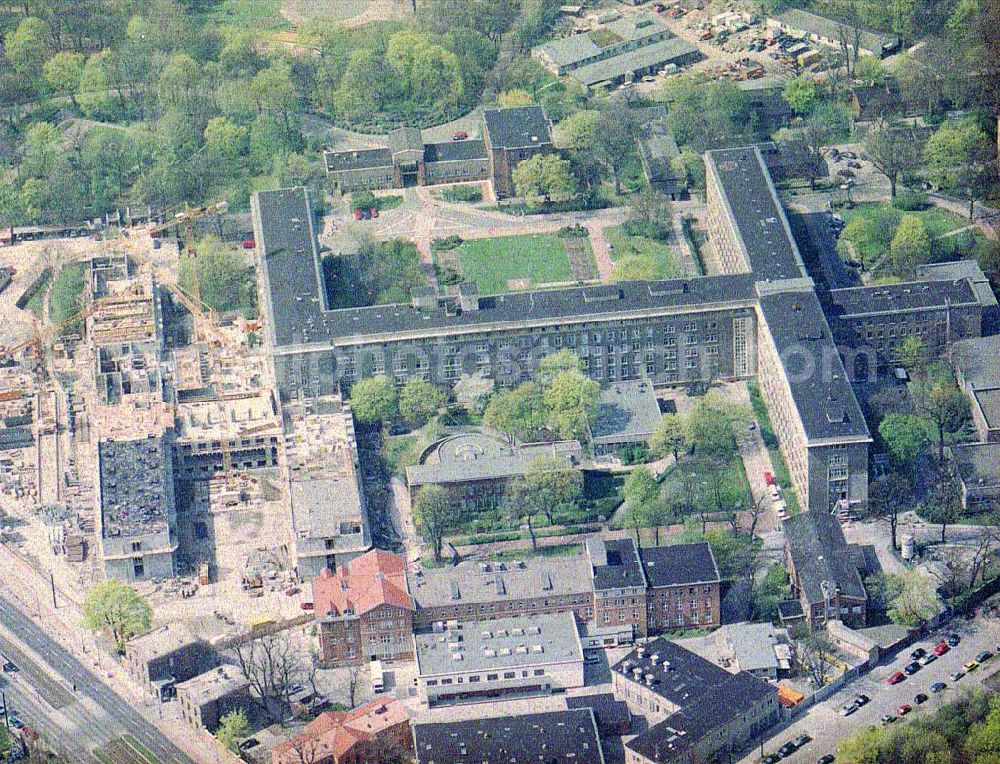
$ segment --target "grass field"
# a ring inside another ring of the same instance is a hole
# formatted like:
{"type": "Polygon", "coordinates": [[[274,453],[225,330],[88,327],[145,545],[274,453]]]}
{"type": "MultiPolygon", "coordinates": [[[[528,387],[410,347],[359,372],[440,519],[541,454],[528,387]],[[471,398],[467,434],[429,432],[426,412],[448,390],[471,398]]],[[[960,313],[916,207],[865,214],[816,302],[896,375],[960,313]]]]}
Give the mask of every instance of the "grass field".
{"type": "Polygon", "coordinates": [[[685,266],[677,257],[675,252],[670,245],[642,236],[629,236],[623,231],[621,226],[615,226],[605,229],[606,238],[613,248],[611,255],[613,262],[629,255],[647,255],[653,258],[657,267],[656,278],[677,278],[687,275],[685,266]]]}
{"type": "MultiPolygon", "coordinates": [[[[464,279],[478,281],[480,294],[496,294],[512,291],[510,282],[522,279],[521,289],[549,283],[570,281],[588,276],[575,274],[562,239],[554,234],[532,234],[465,241],[457,250],[464,279]]],[[[588,261],[581,264],[588,274],[596,269],[588,243],[582,259],[588,261]]]]}
{"type": "Polygon", "coordinates": [[[927,209],[913,212],[904,212],[894,209],[889,204],[862,203],[851,209],[843,209],[839,211],[847,224],[857,219],[867,218],[875,222],[883,221],[880,230],[885,234],[881,241],[873,242],[853,242],[863,262],[871,262],[887,250],[895,227],[904,214],[912,214],[920,218],[932,240],[958,228],[964,227],[969,224],[964,218],[949,211],[936,207],[928,207],[927,209]]]}
{"type": "Polygon", "coordinates": [[[790,515],[797,515],[801,510],[801,506],[791,480],[791,475],[783,455],[780,450],[778,440],[773,428],[767,408],[757,383],[753,381],[748,384],[752,409],[759,426],[761,436],[768,450],[774,470],[774,477],[781,489],[790,515]]]}
{"type": "Polygon", "coordinates": [[[310,20],[333,21],[339,21],[359,15],[370,5],[370,0],[284,0],[287,7],[296,15],[300,15],[310,20]]]}
{"type": "Polygon", "coordinates": [[[215,25],[257,31],[280,31],[290,29],[292,25],[280,14],[281,0],[199,0],[194,8],[196,19],[215,25]]]}

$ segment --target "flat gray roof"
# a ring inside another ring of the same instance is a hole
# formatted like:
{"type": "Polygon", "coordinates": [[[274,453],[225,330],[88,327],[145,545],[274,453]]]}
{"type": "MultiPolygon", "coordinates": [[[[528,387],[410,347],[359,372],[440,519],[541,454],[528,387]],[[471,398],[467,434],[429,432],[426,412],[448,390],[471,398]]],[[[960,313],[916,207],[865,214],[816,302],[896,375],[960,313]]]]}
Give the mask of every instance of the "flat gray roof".
{"type": "Polygon", "coordinates": [[[960,372],[966,384],[974,389],[1000,387],[1000,334],[991,336],[971,338],[954,343],[951,348],[951,356],[952,362],[960,372]]]}
{"type": "MultiPolygon", "coordinates": [[[[820,15],[796,8],[791,8],[780,14],[777,19],[791,28],[818,35],[835,41],[841,37],[843,29],[850,29],[850,25],[820,15]]],[[[863,29],[860,34],[860,43],[862,48],[877,54],[881,54],[883,45],[891,45],[898,42],[898,37],[889,33],[884,33],[863,29]]],[[[847,34],[850,40],[853,32],[849,30],[847,34]]]]}
{"type": "Polygon", "coordinates": [[[218,667],[176,685],[176,690],[181,694],[186,694],[194,704],[200,706],[244,688],[249,689],[249,683],[237,666],[225,664],[218,667]]]}
{"type": "Polygon", "coordinates": [[[658,403],[651,382],[639,380],[614,383],[602,389],[596,417],[591,429],[591,439],[594,444],[628,442],[643,440],[651,436],[661,417],[658,403]]]}
{"type": "Polygon", "coordinates": [[[573,612],[558,613],[512,618],[489,619],[456,622],[444,630],[414,634],[419,676],[427,676],[474,671],[502,670],[507,668],[566,662],[583,662],[583,651],[573,612]]]}
{"type": "Polygon", "coordinates": [[[452,605],[494,603],[538,597],[559,597],[573,594],[582,595],[593,591],[591,566],[585,555],[543,558],[507,563],[479,563],[469,560],[445,568],[421,570],[409,577],[410,592],[418,608],[452,605]]]}
{"type": "Polygon", "coordinates": [[[1000,443],[978,443],[969,445],[953,446],[951,450],[963,482],[968,489],[985,489],[1000,488],[1000,443]]]}
{"type": "Polygon", "coordinates": [[[777,630],[771,623],[751,623],[746,622],[726,625],[723,628],[726,641],[732,650],[740,670],[749,671],[778,668],[778,660],[773,647],[778,643],[777,630]]]}
{"type": "Polygon", "coordinates": [[[700,53],[695,46],[678,37],[673,37],[630,51],[624,52],[604,60],[585,65],[567,74],[584,85],[589,86],[623,77],[629,74],[652,67],[673,63],[700,53]]]}

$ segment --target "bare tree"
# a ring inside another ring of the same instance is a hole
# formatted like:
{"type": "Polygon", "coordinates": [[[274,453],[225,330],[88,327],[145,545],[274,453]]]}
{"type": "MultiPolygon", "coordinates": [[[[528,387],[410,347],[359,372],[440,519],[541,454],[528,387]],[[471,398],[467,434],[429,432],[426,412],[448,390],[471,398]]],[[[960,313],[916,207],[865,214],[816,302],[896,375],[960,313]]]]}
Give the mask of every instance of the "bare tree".
{"type": "Polygon", "coordinates": [[[799,664],[806,669],[810,678],[815,686],[822,687],[827,683],[826,677],[828,670],[833,664],[831,657],[834,648],[834,644],[824,629],[813,628],[797,639],[795,643],[799,664]]]}
{"type": "Polygon", "coordinates": [[[322,749],[322,745],[318,739],[309,737],[299,737],[292,741],[290,750],[294,753],[296,761],[300,764],[316,764],[320,759],[322,749]]]}
{"type": "Polygon", "coordinates": [[[971,558],[968,564],[969,571],[968,586],[970,590],[975,588],[977,578],[985,576],[987,564],[993,552],[1000,544],[1000,511],[994,510],[991,515],[983,525],[981,534],[978,539],[971,558]]]}
{"type": "Polygon", "coordinates": [[[917,162],[916,139],[911,130],[908,132],[893,126],[884,118],[880,118],[865,137],[865,147],[870,160],[878,172],[885,176],[890,183],[891,196],[896,197],[898,178],[903,174],[914,167],[917,162]]]}
{"type": "Polygon", "coordinates": [[[298,643],[286,631],[257,638],[247,635],[240,639],[233,649],[234,656],[242,674],[249,685],[256,704],[276,722],[281,721],[288,706],[292,687],[308,677],[309,666],[311,662],[298,643]]]}
{"type": "Polygon", "coordinates": [[[361,666],[353,666],[349,668],[348,679],[348,686],[347,684],[349,706],[352,708],[356,705],[356,698],[362,679],[364,675],[361,666]]]}

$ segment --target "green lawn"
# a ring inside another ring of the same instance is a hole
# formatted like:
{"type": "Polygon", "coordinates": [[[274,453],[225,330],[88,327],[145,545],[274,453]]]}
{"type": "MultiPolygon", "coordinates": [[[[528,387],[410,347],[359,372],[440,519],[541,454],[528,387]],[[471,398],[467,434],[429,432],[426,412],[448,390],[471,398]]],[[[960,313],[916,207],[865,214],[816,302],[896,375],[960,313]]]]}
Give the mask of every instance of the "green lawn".
{"type": "Polygon", "coordinates": [[[613,248],[611,254],[612,260],[616,262],[622,258],[631,255],[647,255],[652,257],[657,267],[656,278],[678,278],[687,275],[685,265],[680,262],[671,246],[662,242],[641,236],[630,236],[625,233],[620,225],[605,229],[606,238],[613,248]]]}
{"type": "Polygon", "coordinates": [[[863,263],[871,263],[888,250],[896,226],[904,214],[912,214],[920,218],[932,240],[954,230],[968,225],[968,221],[962,217],[946,210],[933,206],[923,210],[912,212],[905,212],[897,210],[888,204],[862,203],[851,209],[844,208],[839,211],[847,224],[859,218],[867,218],[879,224],[880,240],[869,242],[852,241],[863,263]]]}
{"type": "Polygon", "coordinates": [[[537,557],[556,557],[581,555],[581,544],[567,543],[547,546],[539,546],[537,550],[530,549],[532,548],[503,550],[489,555],[490,559],[498,561],[525,560],[537,557]]]}
{"type": "Polygon", "coordinates": [[[230,27],[253,31],[283,31],[291,28],[290,23],[280,14],[281,0],[199,0],[194,5],[194,18],[206,24],[223,27],[230,27]]]}
{"type": "MultiPolygon", "coordinates": [[[[516,288],[528,288],[549,283],[573,281],[574,274],[562,239],[554,234],[532,234],[465,241],[457,250],[464,279],[478,282],[480,294],[497,294],[511,291],[516,288]],[[516,280],[525,280],[523,284],[516,286],[509,283],[516,280]]],[[[588,244],[586,254],[593,269],[593,257],[588,244]]]]}
{"type": "Polygon", "coordinates": [[[727,462],[719,464],[696,453],[692,455],[682,455],[679,463],[668,471],[663,480],[663,496],[675,519],[679,519],[686,512],[687,496],[690,489],[695,494],[693,504],[696,513],[703,502],[707,501],[715,511],[715,487],[718,486],[722,503],[727,506],[743,505],[751,493],[741,459],[734,453],[727,462]]]}
{"type": "Polygon", "coordinates": [[[74,262],[63,266],[51,284],[49,300],[49,319],[52,324],[60,324],[81,310],[86,267],[84,263],[74,262]]]}
{"type": "Polygon", "coordinates": [[[286,4],[295,12],[311,20],[330,21],[339,21],[359,15],[370,5],[371,0],[286,0],[286,4]]]}
{"type": "Polygon", "coordinates": [[[783,455],[780,450],[777,437],[773,430],[766,404],[761,394],[759,386],[755,381],[750,381],[749,386],[752,410],[760,428],[760,433],[769,453],[774,471],[774,477],[781,489],[790,515],[796,515],[802,510],[795,490],[792,484],[790,473],[783,455]]]}

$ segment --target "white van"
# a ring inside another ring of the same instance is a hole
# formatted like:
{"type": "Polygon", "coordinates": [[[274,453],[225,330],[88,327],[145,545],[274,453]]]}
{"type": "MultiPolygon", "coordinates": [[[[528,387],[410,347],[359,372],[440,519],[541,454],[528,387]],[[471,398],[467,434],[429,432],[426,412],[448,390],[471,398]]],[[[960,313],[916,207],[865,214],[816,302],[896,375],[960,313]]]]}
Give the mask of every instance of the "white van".
{"type": "Polygon", "coordinates": [[[370,663],[370,670],[371,680],[373,688],[373,693],[378,694],[384,692],[385,688],[384,681],[384,674],[381,661],[377,659],[372,659],[370,663]]]}

